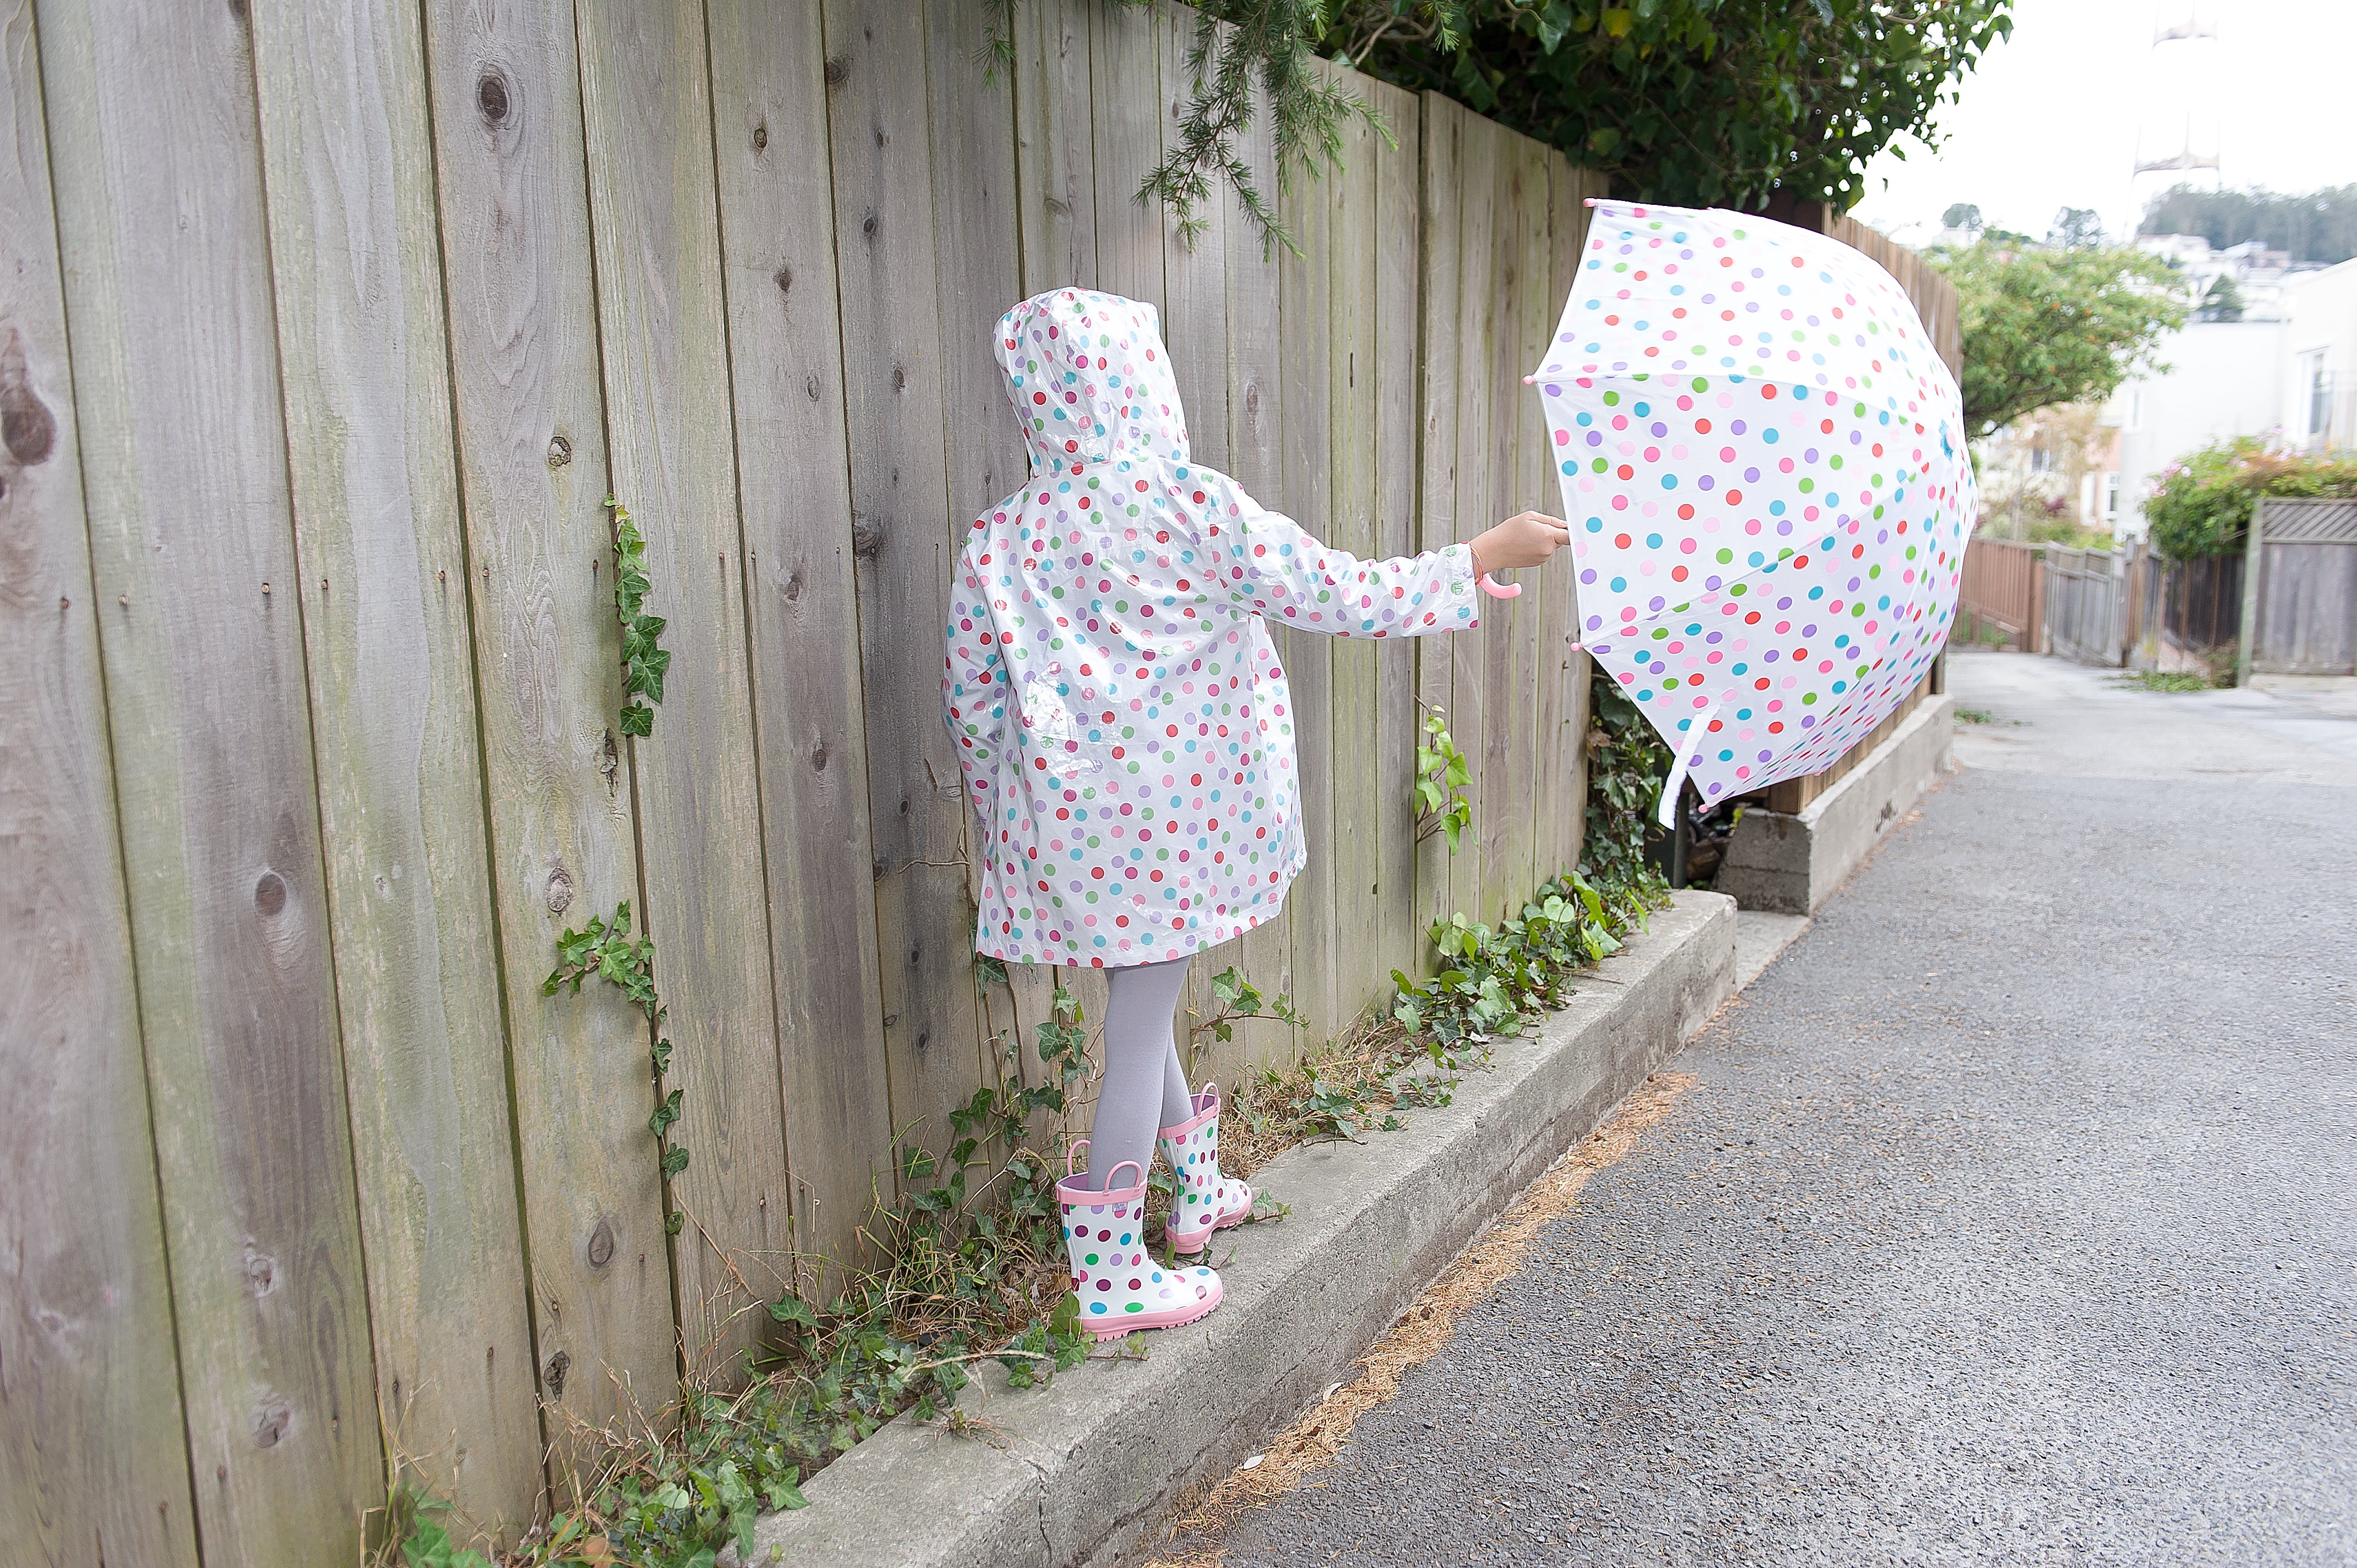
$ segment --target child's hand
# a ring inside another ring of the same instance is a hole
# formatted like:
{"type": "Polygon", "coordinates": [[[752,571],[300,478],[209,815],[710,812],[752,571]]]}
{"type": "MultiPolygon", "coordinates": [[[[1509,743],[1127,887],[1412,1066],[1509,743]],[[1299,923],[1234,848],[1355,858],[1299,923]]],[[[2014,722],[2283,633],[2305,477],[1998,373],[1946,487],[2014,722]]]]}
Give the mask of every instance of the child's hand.
{"type": "Polygon", "coordinates": [[[1470,542],[1479,574],[1504,571],[1544,564],[1556,550],[1569,543],[1569,531],[1565,521],[1539,513],[1526,510],[1488,530],[1470,542]]]}

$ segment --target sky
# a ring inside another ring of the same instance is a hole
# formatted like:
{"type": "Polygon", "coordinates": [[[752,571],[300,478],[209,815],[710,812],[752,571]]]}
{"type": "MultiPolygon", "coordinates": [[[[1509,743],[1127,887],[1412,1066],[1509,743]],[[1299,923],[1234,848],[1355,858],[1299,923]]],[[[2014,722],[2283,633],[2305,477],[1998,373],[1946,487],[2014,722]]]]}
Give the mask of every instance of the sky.
{"type": "Polygon", "coordinates": [[[1906,242],[1927,241],[1952,202],[1977,203],[1986,223],[2043,236],[2061,206],[2096,209],[2114,235],[2132,233],[2146,198],[2179,179],[2295,191],[2357,182],[2357,128],[2350,115],[2352,67],[2357,67],[2357,0],[2016,0],[2014,33],[1961,82],[1961,99],[1937,114],[1938,150],[1907,136],[1867,165],[1867,194],[1853,215],[1906,242]],[[2194,152],[2219,156],[2219,172],[2133,176],[2135,162],[2176,156],[2190,137],[2194,152]],[[2154,46],[2155,33],[2194,18],[2217,37],[2154,46]]]}

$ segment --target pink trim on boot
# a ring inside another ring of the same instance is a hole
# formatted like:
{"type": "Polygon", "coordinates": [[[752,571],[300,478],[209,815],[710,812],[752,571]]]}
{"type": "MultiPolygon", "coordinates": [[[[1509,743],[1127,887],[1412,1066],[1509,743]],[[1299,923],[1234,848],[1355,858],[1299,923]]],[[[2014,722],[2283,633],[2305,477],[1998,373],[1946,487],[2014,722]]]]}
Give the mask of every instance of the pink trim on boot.
{"type": "Polygon", "coordinates": [[[1143,1234],[1147,1185],[1141,1165],[1125,1160],[1107,1173],[1110,1181],[1125,1167],[1138,1173],[1134,1186],[1093,1189],[1070,1176],[1057,1186],[1071,1275],[1082,1307],[1082,1327],[1097,1340],[1117,1337],[1134,1330],[1180,1326],[1206,1316],[1223,1300],[1223,1288],[1216,1272],[1203,1266],[1164,1267],[1146,1251],[1143,1234]]]}
{"type": "Polygon", "coordinates": [[[1190,1098],[1194,1112],[1186,1122],[1158,1130],[1158,1143],[1175,1178],[1172,1219],[1166,1222],[1166,1236],[1174,1252],[1191,1254],[1201,1250],[1214,1231],[1240,1225],[1251,1213],[1254,1200],[1252,1187],[1241,1180],[1224,1177],[1218,1165],[1218,1119],[1222,1102],[1217,1083],[1208,1083],[1190,1098]],[[1194,1218],[1198,1222],[1189,1227],[1181,1217],[1194,1218]]]}

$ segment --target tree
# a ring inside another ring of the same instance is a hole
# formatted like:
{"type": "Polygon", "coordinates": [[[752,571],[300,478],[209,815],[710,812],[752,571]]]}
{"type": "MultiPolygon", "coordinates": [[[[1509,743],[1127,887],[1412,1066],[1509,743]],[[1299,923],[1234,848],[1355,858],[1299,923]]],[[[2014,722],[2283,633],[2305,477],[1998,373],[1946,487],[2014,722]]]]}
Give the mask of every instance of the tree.
{"type": "Polygon", "coordinates": [[[2357,185],[2347,185],[2298,195],[2275,193],[2263,189],[2211,191],[2180,185],[2150,199],[2139,230],[2146,234],[2184,233],[2202,236],[2212,248],[2222,250],[2251,240],[2289,253],[2295,262],[2331,264],[2357,256],[2357,185]]]}
{"type": "MultiPolygon", "coordinates": [[[[1934,142],[1933,114],[1987,47],[2011,31],[2011,0],[1201,0],[1189,66],[1194,88],[1163,161],[1144,177],[1140,195],[1164,201],[1189,225],[1219,183],[1230,186],[1265,236],[1279,237],[1271,193],[1260,190],[1234,146],[1264,101],[1273,120],[1279,179],[1319,171],[1339,158],[1340,126],[1353,114],[1374,117],[1356,93],[1326,81],[1314,61],[1329,57],[1410,90],[1433,89],[1554,145],[1635,199],[1760,209],[1773,193],[1846,209],[1863,194],[1863,164],[1904,133],[1934,142]]],[[[1015,0],[977,0],[992,12],[988,54],[995,69],[1012,65],[1015,0]]]]}
{"type": "Polygon", "coordinates": [[[2048,245],[2067,249],[2089,248],[2102,246],[2104,236],[2100,216],[2095,210],[2065,206],[2059,210],[2048,234],[2048,245]]]}
{"type": "Polygon", "coordinates": [[[1863,164],[1904,132],[1934,141],[1933,114],[1988,46],[2011,31],[2009,0],[1340,0],[1336,25],[1354,62],[1404,87],[1437,90],[1558,148],[1637,199],[1759,209],[1773,191],[1846,209],[1864,194],[1863,164]]]}
{"type": "Polygon", "coordinates": [[[1976,205],[1959,202],[1950,206],[1943,214],[1943,224],[1947,230],[1977,232],[1986,226],[1980,209],[1976,205]]]}
{"type": "Polygon", "coordinates": [[[2245,306],[2239,285],[2231,274],[2221,273],[2205,295],[2198,309],[2197,319],[2208,323],[2242,321],[2245,306]]]}
{"type": "Polygon", "coordinates": [[[1957,287],[1964,356],[1963,395],[1967,430],[1978,436],[2050,404],[2104,401],[2131,375],[2161,370],[2157,352],[2162,340],[2183,324],[2187,312],[2178,284],[2165,263],[2134,251],[2093,248],[2071,250],[2003,248],[1986,242],[1930,255],[1957,287]]]}

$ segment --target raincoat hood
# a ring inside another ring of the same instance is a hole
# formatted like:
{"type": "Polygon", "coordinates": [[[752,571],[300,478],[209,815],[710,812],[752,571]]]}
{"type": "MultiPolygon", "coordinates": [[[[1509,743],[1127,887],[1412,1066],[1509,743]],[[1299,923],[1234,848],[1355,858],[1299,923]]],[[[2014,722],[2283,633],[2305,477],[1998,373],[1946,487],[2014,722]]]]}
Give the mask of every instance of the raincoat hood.
{"type": "Polygon", "coordinates": [[[1154,306],[1093,291],[1064,289],[1040,294],[1013,307],[1000,319],[995,352],[1025,435],[1034,473],[1115,461],[1158,460],[1184,465],[1189,457],[1182,405],[1154,306]]]}

